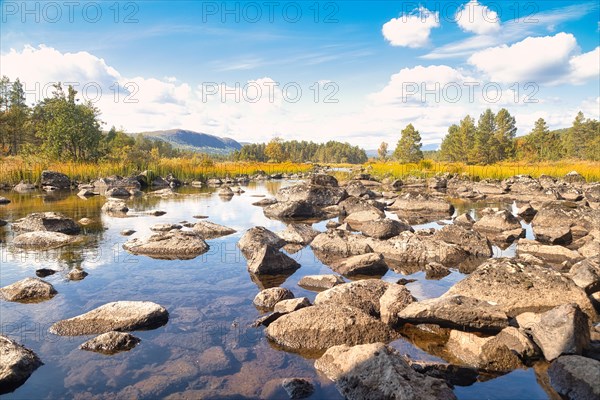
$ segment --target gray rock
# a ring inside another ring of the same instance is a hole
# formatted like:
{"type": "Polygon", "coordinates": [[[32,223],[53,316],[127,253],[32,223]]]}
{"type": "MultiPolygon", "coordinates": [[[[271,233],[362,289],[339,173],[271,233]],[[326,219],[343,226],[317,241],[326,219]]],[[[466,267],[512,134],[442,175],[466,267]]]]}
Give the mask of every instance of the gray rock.
{"type": "Polygon", "coordinates": [[[39,302],[48,300],[55,296],[57,292],[51,284],[38,278],[26,278],[1,288],[0,289],[0,297],[7,301],[20,302],[39,302]]]}
{"type": "Polygon", "coordinates": [[[306,201],[280,201],[276,203],[268,206],[263,209],[264,214],[269,218],[288,220],[303,220],[320,217],[322,214],[314,205],[306,201]]]}
{"type": "Polygon", "coordinates": [[[489,302],[498,306],[510,317],[529,311],[536,312],[545,311],[566,303],[577,303],[593,322],[597,320],[597,314],[592,304],[583,290],[575,285],[571,279],[549,268],[531,264],[517,259],[492,259],[482,264],[467,277],[450,288],[446,295],[461,295],[489,302]]]}
{"type": "Polygon", "coordinates": [[[374,209],[372,210],[357,211],[348,215],[344,218],[344,222],[351,226],[354,229],[359,229],[363,224],[372,222],[377,221],[383,219],[381,215],[379,210],[374,209]]]}
{"type": "Polygon", "coordinates": [[[368,279],[337,285],[332,288],[319,293],[314,300],[314,305],[342,305],[351,306],[360,310],[372,316],[377,317],[380,315],[380,299],[392,284],[386,282],[379,279],[368,279]]]}
{"type": "Polygon", "coordinates": [[[529,332],[533,339],[543,352],[545,358],[550,361],[555,359],[562,355],[566,355],[575,354],[580,355],[590,344],[590,333],[587,315],[583,313],[577,305],[573,304],[564,304],[540,314],[535,314],[530,312],[521,314],[516,317],[519,326],[529,332]]]}
{"type": "Polygon", "coordinates": [[[123,214],[128,213],[129,209],[124,201],[116,199],[109,198],[107,202],[102,206],[101,210],[106,213],[111,214],[123,214]]]}
{"type": "Polygon", "coordinates": [[[272,205],[277,203],[277,199],[273,198],[266,198],[252,203],[252,205],[257,206],[265,207],[266,206],[272,205]]]}
{"type": "Polygon", "coordinates": [[[370,200],[366,200],[354,197],[350,197],[345,199],[339,203],[339,210],[343,213],[341,214],[349,215],[353,213],[365,211],[370,211],[379,214],[381,218],[385,218],[385,213],[383,212],[384,204],[374,201],[370,200]]]}
{"type": "Polygon", "coordinates": [[[466,251],[472,256],[490,258],[493,254],[491,244],[488,239],[477,232],[469,230],[457,225],[447,225],[435,232],[434,237],[447,243],[453,244],[457,245],[466,251]]]}
{"type": "Polygon", "coordinates": [[[358,255],[372,252],[372,250],[368,243],[367,238],[361,235],[354,235],[347,232],[335,229],[337,230],[329,230],[316,236],[311,243],[311,248],[329,255],[335,255],[341,257],[348,257],[354,255],[358,255]]]}
{"type": "Polygon", "coordinates": [[[384,323],[368,315],[357,308],[341,305],[331,305],[306,307],[299,310],[282,316],[268,326],[265,332],[267,337],[281,347],[290,351],[308,353],[312,354],[324,351],[333,346],[344,344],[353,345],[366,343],[385,342],[392,340],[395,335],[384,323]]]}
{"type": "Polygon", "coordinates": [[[571,171],[563,178],[565,182],[570,183],[577,183],[581,184],[586,182],[586,179],[576,171],[571,171]]]}
{"type": "Polygon", "coordinates": [[[317,289],[322,290],[329,289],[337,285],[345,283],[344,279],[338,275],[330,274],[325,275],[309,275],[302,277],[298,283],[299,286],[310,289],[317,289]]]}
{"type": "Polygon", "coordinates": [[[398,235],[402,232],[407,231],[413,231],[413,227],[402,221],[398,221],[387,218],[375,221],[367,222],[361,225],[360,229],[363,235],[381,240],[385,240],[398,235]]]}
{"type": "Polygon", "coordinates": [[[136,238],[132,239],[123,244],[123,248],[133,254],[140,255],[144,255],[159,259],[192,259],[208,251],[210,247],[199,234],[193,232],[176,230],[168,232],[158,233],[144,239],[136,238]]]}
{"type": "Polygon", "coordinates": [[[276,249],[279,249],[285,246],[286,242],[273,232],[261,226],[249,228],[239,240],[237,245],[243,254],[247,259],[262,248],[266,246],[272,247],[276,249]]]}
{"type": "Polygon", "coordinates": [[[283,300],[292,299],[294,298],[294,295],[289,289],[278,287],[271,288],[265,289],[258,293],[254,298],[253,303],[257,308],[272,310],[276,304],[283,300]]]}
{"type": "Polygon", "coordinates": [[[41,186],[53,186],[59,189],[69,189],[71,186],[71,182],[69,178],[64,174],[57,172],[46,170],[42,171],[41,178],[41,186]]]}
{"type": "Polygon", "coordinates": [[[299,309],[311,306],[309,299],[305,297],[299,298],[287,299],[279,301],[274,307],[274,312],[284,314],[299,310],[299,309]]]}
{"type": "Polygon", "coordinates": [[[132,350],[141,340],[138,338],[128,333],[114,331],[110,331],[102,334],[94,338],[87,341],[79,346],[80,349],[108,355],[112,355],[120,352],[132,350]]]}
{"type": "Polygon", "coordinates": [[[394,326],[399,323],[398,315],[401,311],[415,300],[411,293],[404,285],[396,284],[389,284],[384,294],[379,298],[380,312],[380,317],[383,322],[394,326]]]}
{"type": "Polygon", "coordinates": [[[575,264],[569,271],[569,275],[576,285],[580,287],[586,291],[586,293],[591,294],[600,291],[600,256],[596,255],[597,256],[589,258],[575,264]]]}
{"type": "Polygon", "coordinates": [[[231,228],[208,221],[203,220],[197,222],[193,227],[194,231],[201,234],[205,239],[211,239],[229,235],[237,232],[236,230],[231,228]]]}
{"type": "Polygon", "coordinates": [[[123,198],[122,197],[126,198],[131,196],[131,193],[126,188],[122,187],[117,187],[106,190],[105,195],[107,197],[123,198]]]}
{"type": "Polygon", "coordinates": [[[388,271],[388,267],[382,255],[378,253],[366,253],[368,254],[357,255],[335,262],[330,265],[333,271],[345,276],[362,275],[376,275],[383,276],[388,271]]]}
{"type": "Polygon", "coordinates": [[[303,224],[289,224],[284,231],[277,233],[277,235],[288,243],[306,245],[310,244],[312,241],[320,232],[316,230],[309,225],[303,224]]]}
{"type": "Polygon", "coordinates": [[[225,352],[221,346],[213,346],[204,351],[198,358],[198,364],[201,373],[205,375],[211,375],[224,372],[230,369],[232,364],[231,359],[225,352]]]}
{"type": "Polygon", "coordinates": [[[498,233],[520,229],[522,228],[519,220],[508,211],[506,210],[502,210],[491,214],[485,215],[473,225],[473,229],[485,233],[498,233]]]}
{"type": "Polygon", "coordinates": [[[44,250],[57,248],[78,242],[80,238],[57,232],[41,231],[35,232],[27,232],[16,236],[13,240],[12,244],[16,247],[25,249],[44,250]]]}
{"type": "Polygon", "coordinates": [[[234,193],[232,189],[228,186],[223,186],[217,191],[217,195],[221,197],[230,197],[234,196],[234,193]]]}
{"type": "Polygon", "coordinates": [[[132,229],[126,229],[124,230],[123,230],[119,233],[123,236],[130,236],[137,232],[136,231],[132,229]]]}
{"type": "Polygon", "coordinates": [[[546,245],[534,240],[520,239],[518,243],[517,254],[520,255],[530,255],[554,265],[559,265],[563,264],[569,266],[571,266],[583,259],[583,258],[578,252],[559,245],[546,245]]]}
{"type": "Polygon", "coordinates": [[[401,321],[405,321],[415,324],[435,324],[444,327],[467,330],[474,330],[498,332],[508,326],[508,317],[501,309],[485,301],[458,295],[453,296],[443,296],[439,298],[429,299],[413,303],[409,305],[399,312],[398,317],[401,321]]]}
{"type": "Polygon", "coordinates": [[[259,275],[275,275],[298,269],[300,266],[295,260],[271,246],[263,246],[248,257],[247,258],[247,267],[249,272],[259,275]]]}
{"type": "Polygon", "coordinates": [[[569,355],[560,357],[552,363],[548,369],[548,373],[551,385],[556,391],[567,399],[572,400],[596,400],[600,398],[600,361],[575,355],[569,355]]]}
{"type": "Polygon", "coordinates": [[[334,381],[339,391],[346,399],[353,400],[371,399],[416,400],[456,399],[455,395],[446,382],[415,371],[396,350],[382,343],[374,343],[350,347],[346,345],[332,347],[320,358],[315,363],[315,368],[334,381]]]}
{"type": "Polygon", "coordinates": [[[13,222],[12,229],[16,231],[27,232],[38,231],[57,232],[67,234],[78,234],[81,230],[80,226],[72,219],[60,213],[50,212],[45,212],[43,213],[34,213],[30,214],[26,217],[13,222]]]}
{"type": "Polygon", "coordinates": [[[183,226],[179,224],[167,223],[161,223],[153,225],[149,229],[155,232],[168,232],[172,230],[178,230],[182,229],[183,226]]]}
{"type": "Polygon", "coordinates": [[[20,183],[15,186],[14,186],[13,190],[19,193],[27,193],[35,190],[36,188],[36,186],[32,184],[21,182],[20,183]]]}
{"type": "Polygon", "coordinates": [[[135,177],[128,177],[124,178],[119,176],[113,175],[105,178],[101,178],[93,182],[93,187],[105,190],[107,190],[118,187],[126,188],[131,189],[140,189],[141,185],[135,177]]]}
{"type": "Polygon", "coordinates": [[[79,281],[84,279],[88,274],[87,272],[79,268],[73,268],[67,275],[67,279],[73,281],[79,281]]]}
{"type": "Polygon", "coordinates": [[[336,178],[330,175],[324,174],[314,174],[310,176],[310,184],[322,186],[337,187],[339,186],[338,182],[336,178]]]}
{"type": "Polygon", "coordinates": [[[35,370],[43,364],[37,355],[32,351],[5,336],[0,335],[0,355],[2,355],[2,361],[0,364],[0,394],[5,394],[13,391],[24,383],[35,370]]]}
{"type": "Polygon", "coordinates": [[[73,336],[99,334],[114,331],[129,331],[154,329],[164,325],[168,322],[169,315],[166,309],[158,304],[146,301],[119,301],[106,304],[79,316],[57,322],[50,327],[49,331],[54,334],[62,336],[73,336]]]}
{"type": "Polygon", "coordinates": [[[320,207],[335,205],[347,197],[347,193],[343,188],[310,184],[300,184],[279,189],[276,195],[276,199],[280,202],[294,202],[298,201],[305,202],[313,206],[320,207]]]}

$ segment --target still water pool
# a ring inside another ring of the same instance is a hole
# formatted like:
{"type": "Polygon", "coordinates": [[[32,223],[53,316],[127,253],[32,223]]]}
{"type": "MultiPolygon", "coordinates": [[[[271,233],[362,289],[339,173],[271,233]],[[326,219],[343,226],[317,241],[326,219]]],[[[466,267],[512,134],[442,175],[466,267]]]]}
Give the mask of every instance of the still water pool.
{"type": "MultiPolygon", "coordinates": [[[[290,181],[269,181],[249,184],[244,194],[228,199],[219,198],[211,189],[182,188],[177,197],[165,199],[147,196],[127,202],[131,210],[126,218],[115,218],[102,214],[100,209],[106,199],[97,197],[86,200],[69,193],[47,195],[39,192],[23,195],[12,192],[1,193],[12,203],[0,207],[0,219],[12,221],[33,212],[52,211],[61,212],[76,220],[86,217],[95,221],[84,228],[85,245],[49,251],[24,251],[12,248],[10,243],[14,235],[9,226],[0,229],[0,285],[4,286],[35,274],[36,269],[49,268],[60,272],[43,279],[53,284],[59,294],[51,300],[36,304],[0,302],[0,322],[2,333],[16,340],[37,353],[44,363],[22,386],[12,393],[5,395],[6,399],[78,399],[185,398],[196,399],[288,398],[278,383],[282,378],[302,377],[311,379],[317,387],[312,399],[341,399],[333,384],[314,370],[312,359],[274,349],[264,337],[263,328],[251,328],[250,324],[261,314],[251,302],[260,289],[279,285],[290,289],[297,297],[305,296],[314,301],[316,293],[301,288],[296,284],[305,275],[332,273],[330,269],[319,261],[308,247],[290,255],[303,266],[291,275],[264,279],[250,275],[236,244],[244,231],[254,226],[264,226],[273,231],[283,230],[286,224],[265,218],[261,208],[251,205],[263,195],[272,196],[280,186],[295,183],[290,181]],[[59,320],[81,314],[109,302],[122,300],[149,300],[166,307],[171,315],[168,324],[156,330],[134,332],[143,342],[131,351],[109,356],[79,350],[78,346],[93,336],[61,337],[48,333],[48,326],[59,320]],[[151,235],[150,226],[159,223],[193,222],[195,214],[208,216],[210,221],[237,229],[237,234],[207,241],[211,247],[209,252],[192,260],[157,260],[142,256],[133,256],[122,250],[122,244],[129,239],[119,233],[125,229],[135,229],[134,238],[151,235]],[[83,281],[68,281],[66,275],[74,266],[90,273],[83,281]],[[165,215],[158,217],[147,214],[151,210],[163,210],[165,215]]],[[[466,387],[456,387],[455,392],[460,399],[546,399],[543,366],[517,371],[466,387]]],[[[404,271],[406,275],[390,271],[382,279],[392,282],[404,277],[417,280],[406,285],[417,299],[437,297],[465,276],[457,270],[439,280],[427,280],[423,272],[404,271]]],[[[440,360],[403,339],[391,344],[416,359],[440,360]]],[[[459,213],[469,211],[476,214],[478,209],[490,204],[455,203],[459,213]]],[[[510,255],[515,249],[495,250],[496,255],[510,255]]],[[[319,222],[314,228],[325,231],[325,222],[319,222]]]]}

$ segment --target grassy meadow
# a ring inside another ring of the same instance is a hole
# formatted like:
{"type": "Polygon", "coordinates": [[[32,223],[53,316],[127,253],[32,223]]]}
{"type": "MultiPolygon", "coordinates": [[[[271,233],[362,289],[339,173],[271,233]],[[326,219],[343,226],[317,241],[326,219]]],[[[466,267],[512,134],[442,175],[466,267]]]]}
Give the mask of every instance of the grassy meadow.
{"type": "MultiPolygon", "coordinates": [[[[34,183],[39,183],[42,170],[51,170],[63,173],[76,181],[87,182],[97,178],[112,175],[130,176],[148,170],[159,176],[171,174],[184,181],[204,180],[214,177],[234,177],[240,175],[251,175],[262,171],[268,174],[283,173],[298,173],[311,171],[314,165],[310,163],[214,162],[209,160],[196,158],[163,158],[144,166],[120,163],[104,162],[100,163],[48,162],[26,160],[20,157],[0,157],[0,183],[13,185],[22,181],[34,183]]],[[[588,182],[600,182],[600,163],[587,161],[567,161],[534,163],[518,162],[507,162],[491,165],[470,165],[459,163],[447,163],[424,160],[415,164],[402,164],[395,162],[370,162],[362,165],[342,164],[331,165],[334,175],[341,179],[346,179],[357,171],[369,173],[377,177],[404,178],[408,176],[429,177],[444,173],[454,173],[463,174],[475,180],[488,179],[504,179],[515,175],[526,174],[535,177],[546,175],[561,177],[574,170],[584,176],[588,182]]]]}

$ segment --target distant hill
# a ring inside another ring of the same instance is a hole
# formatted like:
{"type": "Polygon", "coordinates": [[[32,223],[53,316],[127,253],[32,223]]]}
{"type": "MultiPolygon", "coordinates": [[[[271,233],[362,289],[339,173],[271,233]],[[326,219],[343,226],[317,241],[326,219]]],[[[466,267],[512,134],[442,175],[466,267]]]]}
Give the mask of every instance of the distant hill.
{"type": "Polygon", "coordinates": [[[164,141],[179,149],[214,154],[228,154],[236,150],[241,149],[242,145],[233,139],[215,136],[209,134],[180,129],[172,129],[170,130],[165,130],[149,132],[141,132],[142,135],[152,139],[164,141]]]}

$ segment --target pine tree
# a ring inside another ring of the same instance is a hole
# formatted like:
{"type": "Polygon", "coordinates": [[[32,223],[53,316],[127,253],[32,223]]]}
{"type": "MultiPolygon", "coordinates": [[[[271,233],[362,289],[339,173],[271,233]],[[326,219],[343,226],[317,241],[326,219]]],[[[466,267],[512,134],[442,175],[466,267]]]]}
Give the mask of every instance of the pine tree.
{"type": "Polygon", "coordinates": [[[411,123],[401,132],[401,137],[394,152],[394,157],[401,162],[406,163],[415,163],[423,159],[423,154],[421,150],[421,138],[419,133],[411,123]]]}
{"type": "Polygon", "coordinates": [[[494,136],[492,151],[492,162],[496,162],[511,158],[515,156],[514,141],[517,131],[515,118],[505,109],[503,107],[497,114],[495,118],[496,130],[494,136]]]}
{"type": "Polygon", "coordinates": [[[496,131],[496,123],[495,116],[491,109],[487,109],[480,117],[474,137],[474,161],[481,164],[489,164],[494,162],[493,152],[495,147],[494,135],[496,131]]]}
{"type": "Polygon", "coordinates": [[[382,142],[378,150],[378,155],[380,159],[384,161],[387,159],[388,149],[388,145],[386,142],[382,142]]]}

